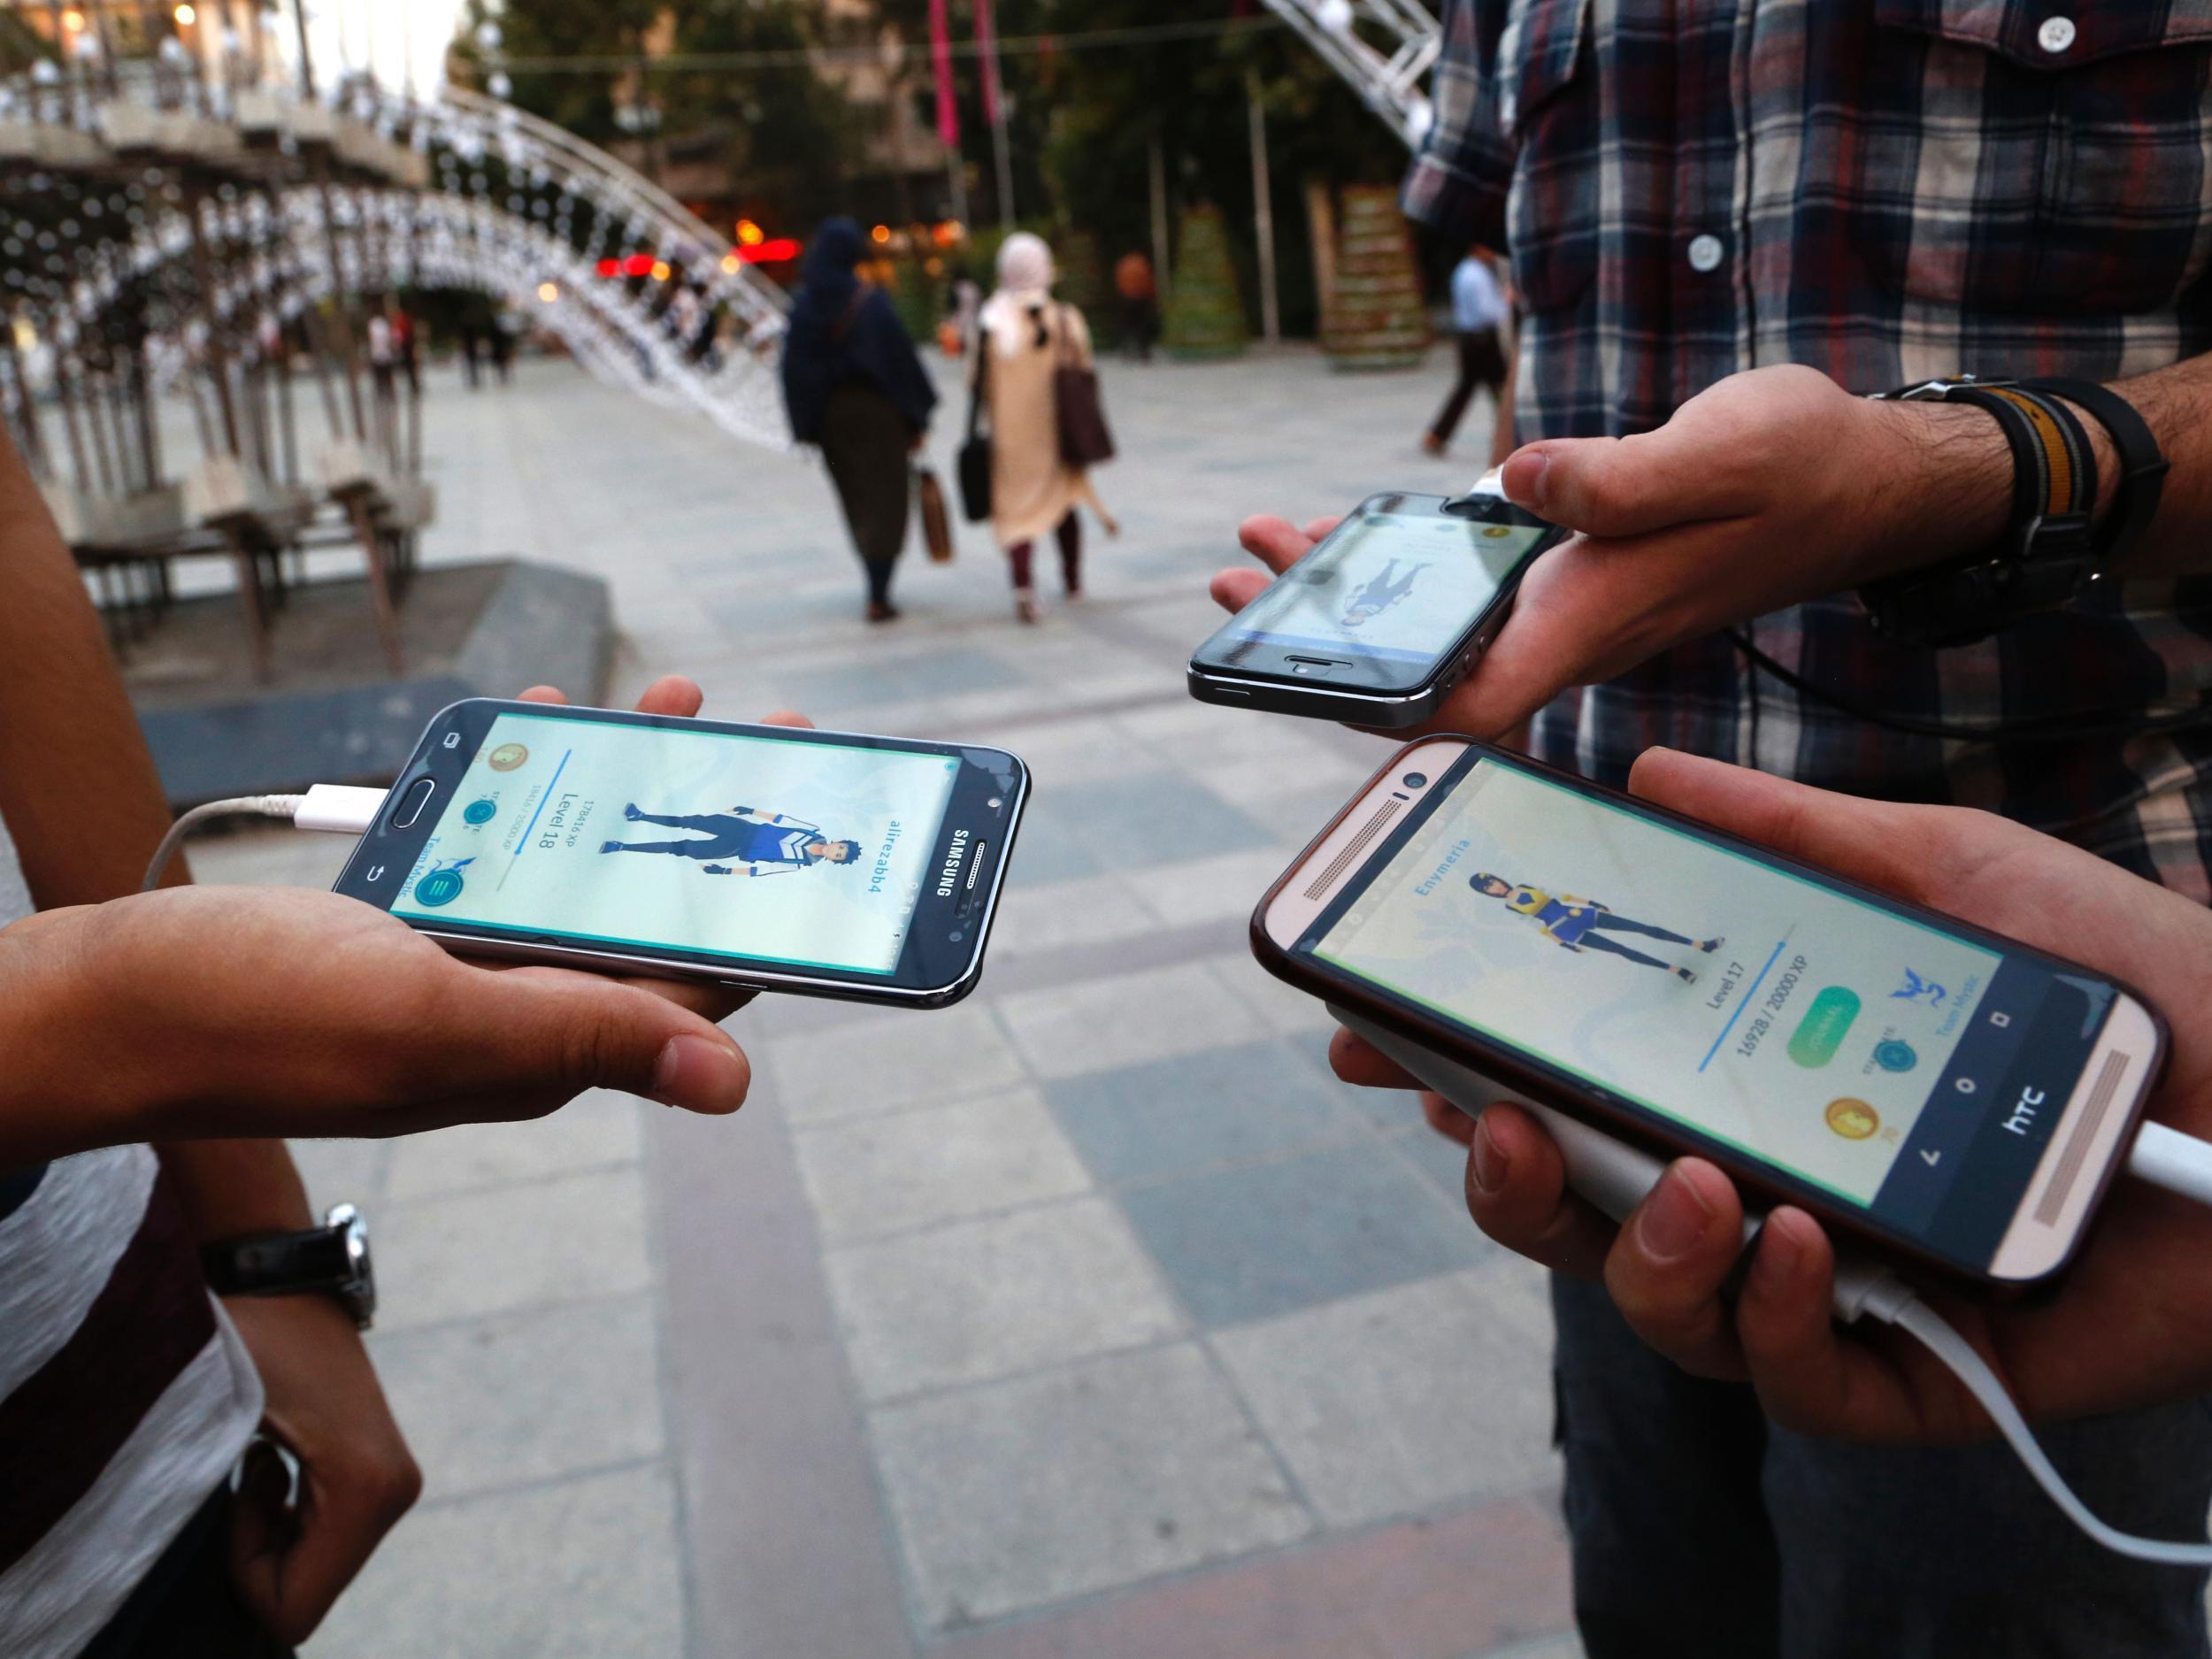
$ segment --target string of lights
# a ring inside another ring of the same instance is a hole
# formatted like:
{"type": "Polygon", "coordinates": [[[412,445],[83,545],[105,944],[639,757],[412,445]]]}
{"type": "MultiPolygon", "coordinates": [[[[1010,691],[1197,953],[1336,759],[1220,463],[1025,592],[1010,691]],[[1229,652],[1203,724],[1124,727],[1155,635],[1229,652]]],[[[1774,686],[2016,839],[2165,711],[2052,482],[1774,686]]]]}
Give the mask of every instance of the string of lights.
{"type": "MultiPolygon", "coordinates": [[[[1286,26],[1273,14],[1248,17],[1002,37],[995,42],[1000,56],[1033,56],[1194,39],[1236,37],[1275,31],[1286,26]]],[[[819,66],[826,65],[900,65],[909,57],[926,60],[926,45],[902,43],[732,52],[672,53],[645,58],[641,65],[649,72],[819,66]]],[[[530,73],[598,73],[637,71],[642,61],[635,55],[578,55],[554,57],[506,57],[500,61],[508,72],[530,73]]],[[[981,57],[984,49],[973,41],[949,42],[951,55],[961,58],[981,57]]]]}

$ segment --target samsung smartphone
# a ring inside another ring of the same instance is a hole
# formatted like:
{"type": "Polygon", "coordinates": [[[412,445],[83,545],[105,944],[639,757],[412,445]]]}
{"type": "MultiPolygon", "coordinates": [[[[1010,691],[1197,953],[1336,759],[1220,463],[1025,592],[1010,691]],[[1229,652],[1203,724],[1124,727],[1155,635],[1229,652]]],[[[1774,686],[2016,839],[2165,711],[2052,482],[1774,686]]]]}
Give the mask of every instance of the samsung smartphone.
{"type": "Polygon", "coordinates": [[[1202,701],[1389,727],[1415,724],[1432,716],[1454,685],[1472,669],[1509,611],[1513,594],[1530,560],[1568,534],[1498,496],[1472,496],[1451,503],[1444,496],[1385,493],[1370,498],[1196,650],[1188,666],[1188,688],[1202,701]]]}
{"type": "Polygon", "coordinates": [[[382,908],[457,952],[619,972],[686,975],[743,986],[905,1005],[941,1006],[973,987],[1029,785],[1025,766],[1012,755],[991,749],[530,703],[472,699],[434,717],[335,889],[382,908]]]}
{"type": "Polygon", "coordinates": [[[1402,749],[1271,889],[1254,918],[1255,950],[1281,978],[1473,1068],[1499,1085],[1663,1152],[1706,1155],[1767,1202],[1791,1201],[1874,1244],[1987,1282],[2029,1283],[2058,1271],[2072,1256],[2165,1062],[2164,1025],[2139,999],[2103,975],[1839,879],[1672,813],[1463,738],[1435,738],[1402,749]]]}

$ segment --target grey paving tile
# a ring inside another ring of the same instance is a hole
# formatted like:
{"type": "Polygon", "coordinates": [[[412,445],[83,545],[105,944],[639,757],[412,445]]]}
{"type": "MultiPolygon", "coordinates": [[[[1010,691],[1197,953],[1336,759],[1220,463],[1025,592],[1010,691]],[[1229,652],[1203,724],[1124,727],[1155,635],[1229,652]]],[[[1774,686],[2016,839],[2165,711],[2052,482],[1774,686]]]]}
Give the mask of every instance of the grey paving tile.
{"type": "Polygon", "coordinates": [[[1086,1162],[1102,1183],[1115,1187],[1184,1174],[1201,1167],[1271,1155],[1317,1141],[1340,1141],[1363,1130],[1363,1122],[1343,1104],[1344,1087],[1278,1040],[1271,1039],[1056,1080],[1046,1086],[1046,1095],[1086,1162]]]}
{"type": "MultiPolygon", "coordinates": [[[[1161,926],[1139,900],[1137,886],[1118,873],[1103,873],[1041,884],[1016,883],[1003,898],[994,926],[989,952],[994,958],[1128,938],[1155,930],[1161,926]]],[[[1017,846],[1018,861],[1029,845],[1026,837],[1017,846]]]]}
{"type": "Polygon", "coordinates": [[[1110,865],[1081,835],[1071,806],[1041,787],[1026,806],[1008,876],[1010,892],[1048,887],[1105,872],[1110,865]]]}
{"type": "Polygon", "coordinates": [[[388,1157],[396,1142],[382,1140],[310,1140],[287,1143],[318,1216],[334,1203],[349,1201],[365,1207],[374,1227],[384,1192],[388,1157]]]}
{"type": "Polygon", "coordinates": [[[524,1122],[469,1125],[394,1141],[387,1194],[391,1201],[402,1202],[637,1162],[639,1155],[641,1105],[633,1096],[595,1089],[547,1118],[524,1122]]]}
{"type": "Polygon", "coordinates": [[[380,1327],[390,1330],[448,1319],[476,1317],[541,1304],[640,1291],[651,1281],[645,1240],[642,1177],[634,1168],[588,1173],[388,1207],[377,1233],[380,1327]]]}
{"type": "Polygon", "coordinates": [[[467,1655],[469,1659],[667,1659],[682,1653],[685,1637],[673,1481],[664,1469],[644,1467],[415,1511],[395,1528],[304,1651],[313,1659],[384,1659],[389,1655],[467,1655]]]}
{"type": "Polygon", "coordinates": [[[1024,684],[1021,672],[990,654],[971,645],[949,650],[862,658],[856,662],[787,672],[779,677],[779,686],[798,707],[835,712],[871,704],[902,703],[955,694],[1007,690],[1024,684]]]}
{"type": "Polygon", "coordinates": [[[1079,840],[1113,868],[1140,867],[1242,851],[1269,845],[1272,839],[1263,826],[1206,787],[1177,772],[1156,768],[1104,780],[1066,784],[1056,792],[1054,808],[1072,827],[1079,840]]]}
{"type": "Polygon", "coordinates": [[[664,1449],[654,1306],[650,1297],[640,1294],[409,1331],[372,1333],[373,1354],[393,1409],[426,1476],[426,1497],[435,1501],[655,1456],[664,1449]]]}
{"type": "Polygon", "coordinates": [[[1368,1140],[1127,1190],[1120,1195],[1133,1225],[1184,1302],[1205,1327],[1217,1328],[1263,1318],[1470,1265],[1486,1253],[1470,1222],[1454,1213],[1430,1183],[1386,1146],[1368,1140]]]}
{"type": "Polygon", "coordinates": [[[972,1002],[949,1010],[895,1010],[845,1020],[828,1029],[777,1037],[768,1046],[768,1062],[774,1067],[779,1103],[793,1124],[819,1124],[933,1100],[1006,1088],[1023,1081],[1020,1065],[983,1002],[972,1002]]]}
{"type": "Polygon", "coordinates": [[[1090,1188],[1090,1178],[1038,1094],[1025,1089],[795,1132],[794,1148],[826,1245],[835,1246],[1025,1204],[1074,1195],[1090,1188]]]}
{"type": "Polygon", "coordinates": [[[1248,952],[1241,959],[1225,960],[1218,965],[1224,980],[1240,1000],[1252,1009],[1270,1030],[1284,1035],[1313,1039],[1317,1051],[1325,1054],[1328,1041],[1337,1027],[1324,1001],[1277,978],[1250,959],[1248,952]]]}
{"type": "Polygon", "coordinates": [[[1046,989],[1010,994],[1001,999],[999,1009],[1023,1056],[1040,1077],[1056,1079],[1258,1039],[1267,1030],[1259,1017],[1202,963],[1190,963],[1046,989]]]}
{"type": "Polygon", "coordinates": [[[1306,1534],[1311,1524],[1221,1379],[1194,1346],[1178,1345],[874,1412],[871,1424],[885,1487],[910,1575],[920,1623],[937,1632],[1287,1542],[1306,1534]]]}
{"type": "Polygon", "coordinates": [[[1165,925],[1180,926],[1213,918],[1234,922],[1241,940],[1241,928],[1269,887],[1291,862],[1293,849],[1271,844],[1247,850],[1162,865],[1144,871],[1133,882],[1148,909],[1165,925]]]}
{"type": "Polygon", "coordinates": [[[1088,1197],[828,1252],[824,1265],[861,1393],[873,1401],[987,1379],[1163,1339],[1179,1329],[1180,1316],[1118,1210],[1106,1200],[1088,1197]]]}
{"type": "Polygon", "coordinates": [[[1470,1272],[1438,1277],[1346,1299],[1220,1333],[1214,1345],[1254,1414],[1325,1523],[1344,1527],[1462,1502],[1509,1496],[1545,1486],[1557,1478],[1551,1448],[1550,1321],[1537,1269],[1503,1259],[1470,1272]]]}

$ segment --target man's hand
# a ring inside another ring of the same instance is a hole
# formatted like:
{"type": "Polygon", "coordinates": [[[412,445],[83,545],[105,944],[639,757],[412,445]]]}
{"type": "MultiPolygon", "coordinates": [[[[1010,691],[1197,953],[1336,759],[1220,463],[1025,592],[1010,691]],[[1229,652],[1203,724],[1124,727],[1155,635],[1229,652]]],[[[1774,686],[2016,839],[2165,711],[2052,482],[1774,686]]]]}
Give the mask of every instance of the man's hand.
{"type": "Polygon", "coordinates": [[[227,1298],[226,1305],[254,1361],[265,1392],[264,1429],[291,1450],[302,1464],[297,1507],[288,1509],[273,1460],[259,1468],[253,1458],[233,1511],[230,1552],[233,1586],[242,1605],[278,1640],[288,1647],[304,1641],[421,1490],[421,1476],[393,1419],[357,1331],[336,1302],[319,1294],[227,1298]]]}
{"type": "MultiPolygon", "coordinates": [[[[1776,1420],[1809,1432],[1872,1440],[1943,1441],[1987,1433],[1987,1422],[1956,1381],[1913,1340],[1892,1330],[1837,1328],[1831,1317],[1833,1250],[1811,1215],[1786,1205],[1770,1213],[1732,1317],[1720,1294],[1740,1245],[1741,1203],[1728,1177],[1705,1159],[1680,1158],[1624,1225],[1615,1225],[1565,1188],[1559,1155],[1533,1117],[1509,1105],[1493,1106],[1471,1131],[1447,1127],[1454,1110],[1432,1095],[1424,1101],[1431,1121],[1471,1144],[1466,1188],[1471,1214],[1490,1236],[1548,1267],[1602,1281],[1642,1339],[1694,1373],[1749,1379],[1776,1420]]],[[[1983,812],[1864,802],[1662,749],[1640,758],[1631,786],[1647,798],[1884,890],[2071,957],[2139,986],[2154,1006],[2190,1014],[2212,1004],[2212,916],[2186,900],[2067,845],[1983,812]]],[[[2095,1237],[2052,1301],[2030,1307],[1985,1307],[1933,1294],[1927,1298],[1993,1363],[2031,1418],[2074,1416],[2177,1399],[2212,1386],[2212,1213],[2162,1192],[2123,1179],[2109,1196],[2095,1237]]],[[[2190,1134],[2212,1135],[2212,1033],[2185,1021],[2151,1116],[2190,1134]]],[[[1332,1051],[1339,1074],[1353,1081],[1408,1087],[1412,1081],[1365,1043],[1340,1031],[1332,1051]]]]}
{"type": "MultiPolygon", "coordinates": [[[[1623,439],[1549,440],[1525,445],[1505,462],[1502,483],[1512,501],[1579,534],[1538,557],[1522,581],[1510,615],[1474,674],[1453,691],[1425,729],[1493,737],[1513,730],[1564,689],[1615,677],[1671,647],[1793,603],[1850,589],[1875,577],[1986,544],[2003,526],[2009,507],[2011,462],[1999,427],[1987,413],[1962,406],[1870,401],[1847,394],[1816,370],[1788,365],[1734,374],[1686,403],[1663,428],[1623,439]]],[[[1240,526],[1241,544],[1277,574],[1308,551],[1338,520],[1317,520],[1302,530],[1264,516],[1240,526]]],[[[1211,592],[1226,609],[1240,610],[1266,585],[1268,575],[1244,566],[1216,575],[1211,592]]]]}
{"type": "MultiPolygon", "coordinates": [[[[392,1135],[467,1121],[541,1117],[590,1087],[610,1087],[703,1113],[735,1111],[750,1081],[746,1056],[715,1024],[744,998],[696,981],[618,978],[545,967],[495,969],[455,957],[385,911],[334,894],[294,888],[173,889],[40,913],[0,932],[0,1016],[11,1063],[0,1080],[0,1167],[129,1141],[206,1136],[392,1135]]],[[[649,711],[690,713],[699,696],[688,681],[663,680],[640,706],[649,711]]],[[[549,703],[559,694],[540,687],[525,696],[549,703]]]]}

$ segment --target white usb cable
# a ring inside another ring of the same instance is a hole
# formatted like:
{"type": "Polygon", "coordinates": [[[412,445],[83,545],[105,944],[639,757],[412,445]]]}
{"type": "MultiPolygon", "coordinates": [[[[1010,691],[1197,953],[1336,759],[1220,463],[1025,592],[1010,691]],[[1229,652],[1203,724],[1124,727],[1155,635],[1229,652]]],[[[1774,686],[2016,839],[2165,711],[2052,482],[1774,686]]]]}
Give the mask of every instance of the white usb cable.
{"type": "MultiPolygon", "coordinates": [[[[1887,1268],[1837,1250],[1833,1302],[1838,1318],[1847,1325],[1867,1317],[1909,1333],[1951,1371],[1982,1406],[2039,1486],[2080,1530],[2114,1553],[2152,1563],[2200,1567],[2212,1564],[2212,1542],[2160,1541],[2123,1532],[2095,1516],[2065,1482],[2040,1446],[2001,1379],[1964,1338],[1887,1268]]],[[[1539,1118],[1558,1145],[1570,1187],[1616,1221],[1624,1220],[1665,1171],[1663,1161],[1587,1125],[1506,1092],[1487,1079],[1332,1004],[1338,1020],[1471,1116],[1498,1100],[1509,1100],[1539,1118]]],[[[2212,1144],[2147,1122],[2139,1129],[2127,1165],[2131,1175],[2212,1207],[2212,1144]]],[[[1747,1213],[1745,1242],[1755,1237],[1760,1221],[1747,1213]]]]}
{"type": "Polygon", "coordinates": [[[154,854],[142,885],[142,892],[155,889],[183,842],[196,827],[219,817],[258,816],[289,819],[298,829],[360,835],[372,826],[388,793],[384,788],[317,784],[303,794],[276,794],[245,796],[210,803],[188,810],[173,823],[154,854]]]}

